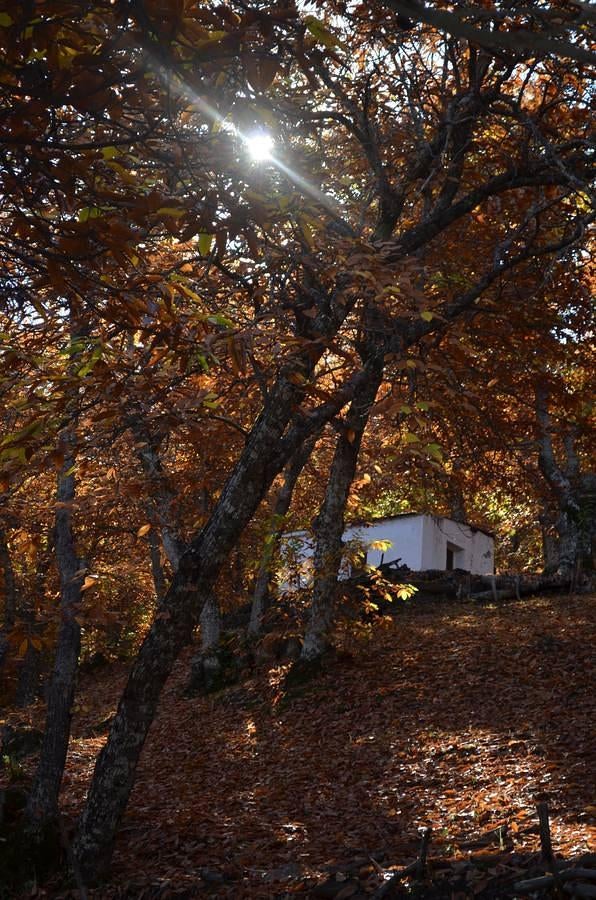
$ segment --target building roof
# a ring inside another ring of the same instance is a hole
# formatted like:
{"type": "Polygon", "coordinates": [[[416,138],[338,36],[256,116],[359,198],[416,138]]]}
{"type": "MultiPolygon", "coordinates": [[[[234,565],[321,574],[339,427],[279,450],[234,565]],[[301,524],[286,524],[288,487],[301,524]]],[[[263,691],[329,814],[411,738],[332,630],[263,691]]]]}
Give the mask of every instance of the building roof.
{"type": "Polygon", "coordinates": [[[457,523],[468,527],[473,531],[478,531],[494,539],[494,533],[486,529],[472,523],[465,521],[456,520],[448,516],[441,516],[430,513],[409,512],[405,512],[387,516],[371,517],[353,520],[346,522],[346,527],[357,527],[378,524],[408,517],[412,517],[429,516],[436,519],[443,519],[457,523]]]}

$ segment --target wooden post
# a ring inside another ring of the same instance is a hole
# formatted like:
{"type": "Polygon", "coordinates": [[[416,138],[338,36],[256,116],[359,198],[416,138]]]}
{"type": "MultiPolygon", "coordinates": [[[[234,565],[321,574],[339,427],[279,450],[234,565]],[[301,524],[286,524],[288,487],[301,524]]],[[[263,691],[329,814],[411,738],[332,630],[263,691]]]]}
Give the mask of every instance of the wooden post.
{"type": "Polygon", "coordinates": [[[422,830],[420,851],[417,863],[416,878],[421,879],[425,874],[426,870],[428,849],[432,835],[432,827],[426,827],[422,830]]]}
{"type": "Polygon", "coordinates": [[[491,580],[491,588],[494,602],[497,603],[498,601],[498,595],[497,588],[496,579],[495,575],[491,575],[493,576],[490,576],[491,580]]]}

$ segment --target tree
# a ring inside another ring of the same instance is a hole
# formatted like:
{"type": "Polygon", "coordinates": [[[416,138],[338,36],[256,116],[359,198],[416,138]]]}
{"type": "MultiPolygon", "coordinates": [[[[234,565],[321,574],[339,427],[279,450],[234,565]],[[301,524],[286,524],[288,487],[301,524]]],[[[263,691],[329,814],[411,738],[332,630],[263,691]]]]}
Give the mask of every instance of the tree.
{"type": "MultiPolygon", "coordinates": [[[[174,382],[173,366],[196,392],[199,426],[220,415],[247,439],[235,454],[224,454],[227,477],[199,525],[183,528],[185,549],[132,667],[106,746],[100,755],[74,847],[83,873],[91,881],[107,868],[117,826],[133,785],[136,765],[166,679],[182,646],[188,642],[231,554],[275,479],[301,447],[331,421],[349,442],[351,417],[365,420],[388,361],[409,368],[418,346],[455,326],[465,330],[482,297],[498,303],[502,290],[582,240],[592,217],[588,191],[591,151],[583,110],[586,75],[564,61],[508,59],[419,26],[404,31],[383,3],[345,11],[343,4],[327,3],[322,21],[286,5],[268,11],[155,3],[98,4],[76,10],[67,27],[47,14],[4,19],[9,39],[2,90],[14,111],[7,116],[0,175],[14,202],[2,225],[6,305],[21,305],[47,335],[64,317],[66,295],[78,297],[92,317],[99,338],[83,363],[108,401],[96,415],[105,439],[140,409],[150,420],[148,447],[161,448],[156,422],[184,431],[189,420],[181,408],[162,412],[157,381],[174,382]],[[262,169],[247,166],[241,135],[268,122],[282,150],[262,169]],[[224,372],[229,408],[206,385],[224,372]],[[446,259],[458,267],[457,278],[436,280],[446,259]],[[373,348],[362,365],[359,352],[367,342],[373,348]]],[[[347,497],[356,457],[342,444],[348,462],[338,498],[347,497]]],[[[156,517],[166,519],[166,495],[157,497],[156,517]]],[[[15,478],[22,462],[8,466],[15,478]]]]}

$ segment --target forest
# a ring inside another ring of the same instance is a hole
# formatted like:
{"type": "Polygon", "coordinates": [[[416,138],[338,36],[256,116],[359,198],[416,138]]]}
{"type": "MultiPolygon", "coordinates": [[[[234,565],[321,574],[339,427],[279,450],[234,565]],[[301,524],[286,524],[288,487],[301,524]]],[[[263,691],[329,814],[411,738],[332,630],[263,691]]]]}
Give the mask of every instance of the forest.
{"type": "Polygon", "coordinates": [[[594,452],[594,81],[596,9],[578,0],[0,0],[0,898],[335,898],[596,897],[594,739],[596,472],[594,452]],[[469,573],[449,563],[429,572],[366,564],[366,547],[345,539],[347,526],[407,515],[443,517],[494,537],[494,569],[469,573]],[[293,590],[284,573],[301,567],[286,536],[305,533],[313,548],[307,575],[293,590]]]}

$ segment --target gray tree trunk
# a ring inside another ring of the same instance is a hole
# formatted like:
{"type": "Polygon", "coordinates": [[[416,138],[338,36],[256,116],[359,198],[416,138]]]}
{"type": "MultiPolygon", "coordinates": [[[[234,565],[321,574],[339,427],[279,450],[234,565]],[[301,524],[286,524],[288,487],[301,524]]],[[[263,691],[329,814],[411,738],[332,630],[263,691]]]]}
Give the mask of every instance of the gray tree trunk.
{"type": "Polygon", "coordinates": [[[549,573],[558,571],[560,558],[559,539],[555,525],[552,521],[552,517],[545,512],[540,517],[542,548],[544,571],[549,573]]]}
{"type": "Polygon", "coordinates": [[[159,603],[165,595],[167,590],[166,580],[161,559],[161,542],[158,533],[153,527],[148,534],[151,566],[156,598],[159,603]]]}
{"type": "Polygon", "coordinates": [[[270,594],[270,588],[272,577],[272,567],[278,551],[285,524],[285,519],[290,508],[293,494],[298,479],[314,448],[317,438],[315,436],[303,444],[296,452],[288,464],[284,473],[283,481],[276,498],[266,541],[260,562],[253,595],[248,633],[251,638],[257,638],[261,631],[263,616],[266,610],[270,594]]]}
{"type": "Polygon", "coordinates": [[[65,450],[64,461],[58,476],[54,539],[60,586],[60,606],[61,622],[58,634],[54,663],[48,692],[46,722],[39,762],[29,797],[26,813],[30,829],[38,835],[57,816],[58,798],[69,743],[71,719],[80,647],[80,627],[75,617],[80,607],[83,578],[80,561],[76,552],[72,524],[72,507],[75,496],[75,476],[72,471],[76,458],[74,430],[69,430],[62,433],[61,442],[65,450]]]}
{"type": "Polygon", "coordinates": [[[56,506],[53,540],[60,587],[60,621],[52,670],[47,695],[46,721],[39,761],[26,807],[26,818],[29,831],[39,840],[55,820],[58,813],[58,800],[68,747],[81,641],[81,629],[76,617],[80,609],[84,576],[84,567],[77,554],[73,526],[73,509],[76,491],[75,468],[77,453],[76,424],[79,412],[79,382],[76,374],[80,357],[78,344],[88,331],[76,321],[74,310],[70,308],[70,334],[72,350],[69,373],[73,380],[65,411],[69,423],[60,436],[60,444],[65,456],[57,476],[56,506]]]}
{"type": "Polygon", "coordinates": [[[558,508],[556,520],[556,528],[558,536],[558,574],[573,578],[581,553],[582,536],[580,527],[581,517],[581,506],[577,493],[579,477],[579,464],[573,449],[573,441],[568,434],[564,443],[566,455],[566,464],[562,467],[557,461],[553,444],[553,427],[548,408],[548,389],[542,384],[536,387],[536,411],[538,427],[538,457],[539,467],[550,488],[558,508]]]}
{"type": "Polygon", "coordinates": [[[193,657],[187,691],[191,693],[209,693],[217,690],[220,685],[222,673],[222,667],[219,652],[219,646],[221,635],[221,613],[217,598],[212,592],[205,601],[200,615],[201,643],[199,652],[193,657]]]}
{"type": "Polygon", "coordinates": [[[367,363],[367,378],[357,395],[352,401],[345,422],[345,426],[338,439],[323,504],[315,523],[314,581],[309,620],[302,649],[301,659],[306,662],[321,657],[329,646],[328,633],[333,620],[338,573],[342,557],[345,508],[349,493],[355,474],[361,442],[383,375],[382,357],[373,359],[367,363]]]}

